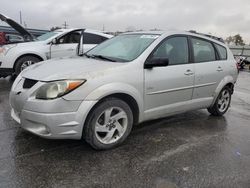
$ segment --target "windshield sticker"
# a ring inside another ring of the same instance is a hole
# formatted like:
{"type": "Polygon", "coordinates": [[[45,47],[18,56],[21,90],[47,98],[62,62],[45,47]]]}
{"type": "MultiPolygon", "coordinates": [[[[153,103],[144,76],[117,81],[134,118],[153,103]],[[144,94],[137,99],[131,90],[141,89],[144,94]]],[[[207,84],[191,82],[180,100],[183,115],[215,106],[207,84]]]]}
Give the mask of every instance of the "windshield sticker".
{"type": "Polygon", "coordinates": [[[160,36],[156,35],[143,35],[139,38],[150,39],[156,39],[160,36]]]}

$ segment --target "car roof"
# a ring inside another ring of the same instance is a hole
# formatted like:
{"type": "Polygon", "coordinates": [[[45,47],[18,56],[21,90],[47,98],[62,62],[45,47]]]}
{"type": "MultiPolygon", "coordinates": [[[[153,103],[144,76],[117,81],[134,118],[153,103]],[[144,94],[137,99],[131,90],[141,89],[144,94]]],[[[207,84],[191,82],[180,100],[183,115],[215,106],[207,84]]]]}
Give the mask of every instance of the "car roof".
{"type": "Polygon", "coordinates": [[[104,37],[109,38],[113,37],[113,35],[103,33],[102,31],[95,30],[84,28],[70,28],[66,29],[59,29],[55,30],[55,32],[59,32],[63,33],[72,32],[70,31],[85,29],[85,32],[94,34],[99,35],[104,37]]]}
{"type": "Polygon", "coordinates": [[[185,35],[194,36],[200,38],[201,38],[217,43],[221,45],[226,46],[222,41],[216,39],[216,38],[220,39],[221,38],[209,35],[198,33],[190,31],[174,30],[160,30],[154,31],[155,30],[151,31],[140,31],[132,32],[122,33],[125,34],[141,34],[162,35],[163,37],[166,36],[166,37],[170,35],[185,35]]]}

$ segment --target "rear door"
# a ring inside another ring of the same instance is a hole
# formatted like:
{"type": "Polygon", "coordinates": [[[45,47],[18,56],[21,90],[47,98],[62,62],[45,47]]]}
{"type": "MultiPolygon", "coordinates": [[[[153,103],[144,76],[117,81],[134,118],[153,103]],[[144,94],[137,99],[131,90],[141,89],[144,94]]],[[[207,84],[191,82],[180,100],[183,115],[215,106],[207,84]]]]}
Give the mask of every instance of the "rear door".
{"type": "Polygon", "coordinates": [[[208,40],[207,40],[200,38],[195,37],[191,37],[191,43],[193,52],[193,56],[195,64],[195,79],[193,95],[192,99],[209,98],[213,97],[215,89],[216,89],[220,81],[223,79],[224,75],[223,73],[224,69],[224,65],[222,61],[218,61],[218,55],[215,48],[214,44],[208,40]]]}
{"type": "Polygon", "coordinates": [[[165,67],[155,67],[151,69],[144,69],[145,83],[144,99],[145,109],[145,115],[149,118],[168,113],[180,110],[181,111],[180,107],[183,102],[192,100],[193,85],[194,83],[194,64],[190,63],[189,52],[188,40],[187,36],[172,36],[161,43],[153,52],[150,56],[150,58],[158,58],[167,57],[169,60],[169,65],[165,67]]]}

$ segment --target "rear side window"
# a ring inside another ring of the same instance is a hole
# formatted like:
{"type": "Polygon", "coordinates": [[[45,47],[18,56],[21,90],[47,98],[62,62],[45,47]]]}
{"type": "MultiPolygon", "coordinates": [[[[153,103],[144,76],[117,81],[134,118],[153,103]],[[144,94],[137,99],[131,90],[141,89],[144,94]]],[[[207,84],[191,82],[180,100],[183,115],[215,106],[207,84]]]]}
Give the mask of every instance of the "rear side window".
{"type": "Polygon", "coordinates": [[[226,48],[218,44],[214,44],[219,54],[220,60],[226,60],[227,58],[227,52],[226,48]]]}
{"type": "Polygon", "coordinates": [[[84,44],[99,44],[106,40],[108,39],[105,37],[94,34],[88,33],[84,33],[84,44]]]}
{"type": "Polygon", "coordinates": [[[196,63],[203,62],[215,61],[216,59],[215,50],[212,44],[212,43],[209,42],[205,40],[195,38],[191,38],[192,42],[194,55],[194,60],[196,63]]]}

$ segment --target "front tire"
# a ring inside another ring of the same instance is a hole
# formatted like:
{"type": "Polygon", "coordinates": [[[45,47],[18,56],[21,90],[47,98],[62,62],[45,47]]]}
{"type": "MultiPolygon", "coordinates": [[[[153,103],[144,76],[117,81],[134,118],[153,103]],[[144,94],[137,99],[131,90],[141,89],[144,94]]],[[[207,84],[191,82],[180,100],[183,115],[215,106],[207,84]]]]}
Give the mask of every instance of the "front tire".
{"type": "Polygon", "coordinates": [[[95,107],[90,113],[88,117],[84,126],[83,134],[87,143],[89,143],[94,149],[101,150],[105,150],[113,148],[121,144],[127,138],[131,131],[133,123],[133,115],[131,109],[127,103],[119,99],[115,98],[107,98],[95,107]]]}
{"type": "Polygon", "coordinates": [[[17,75],[26,68],[31,65],[41,61],[38,57],[28,55],[23,57],[22,57],[19,59],[18,60],[16,63],[15,68],[15,74],[17,75]]]}
{"type": "Polygon", "coordinates": [[[230,107],[231,99],[231,95],[232,93],[229,87],[224,87],[221,91],[216,100],[213,106],[208,108],[208,112],[212,114],[211,115],[217,116],[221,116],[226,113],[229,107],[230,107]]]}

